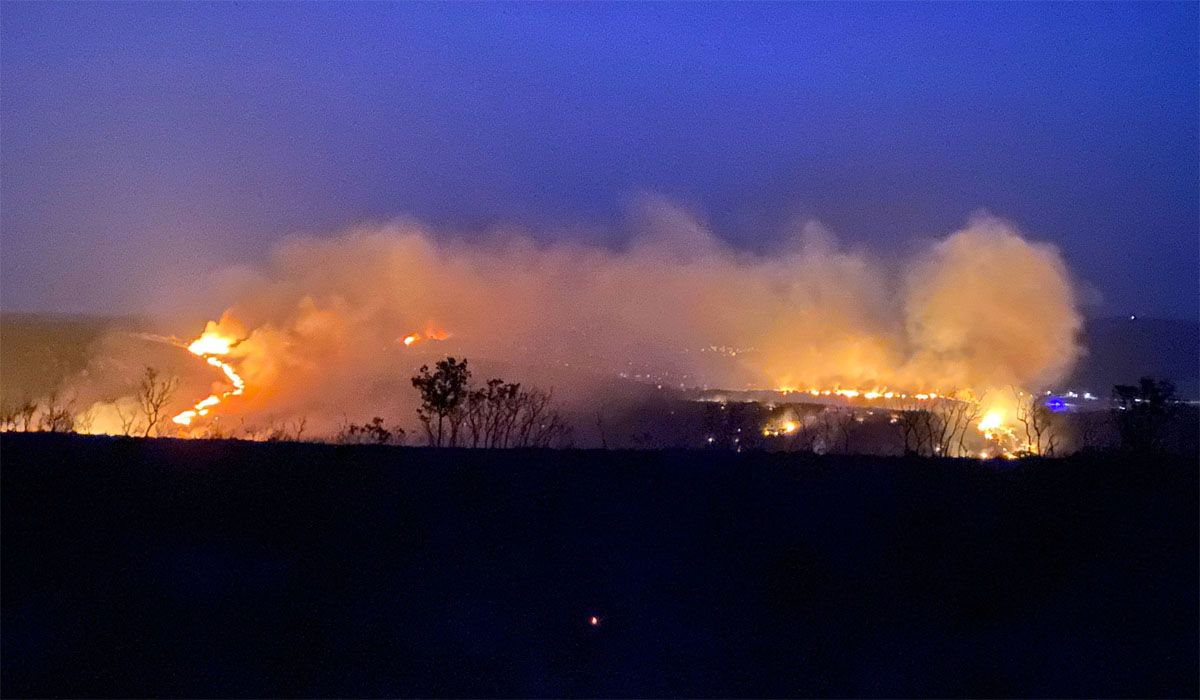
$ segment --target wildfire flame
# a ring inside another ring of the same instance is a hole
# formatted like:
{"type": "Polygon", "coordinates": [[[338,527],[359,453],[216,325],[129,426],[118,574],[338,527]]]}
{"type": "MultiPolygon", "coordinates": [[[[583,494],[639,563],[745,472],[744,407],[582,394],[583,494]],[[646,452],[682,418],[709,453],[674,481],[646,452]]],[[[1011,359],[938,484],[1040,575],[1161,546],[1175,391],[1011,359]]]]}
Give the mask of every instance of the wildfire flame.
{"type": "Polygon", "coordinates": [[[225,355],[229,353],[232,347],[238,340],[227,336],[212,328],[208,328],[196,339],[187,346],[188,351],[198,356],[217,355],[225,355]]]}
{"type": "MultiPolygon", "coordinates": [[[[838,386],[827,388],[811,387],[805,390],[787,386],[778,389],[785,394],[793,393],[806,394],[816,397],[839,397],[869,402],[886,401],[907,401],[928,402],[938,400],[977,402],[977,398],[968,392],[902,391],[880,386],[869,388],[845,388],[838,386]]],[[[993,444],[991,448],[980,453],[981,458],[996,456],[1015,458],[1018,452],[1030,449],[1017,435],[1015,426],[1008,422],[1009,415],[1003,408],[993,406],[987,410],[975,426],[983,438],[993,444]]],[[[788,429],[789,425],[795,425],[788,422],[773,427],[769,426],[763,429],[764,436],[777,436],[792,433],[796,428],[788,429]]]]}
{"type": "Polygon", "coordinates": [[[173,423],[183,426],[190,426],[197,417],[207,416],[212,408],[219,404],[226,398],[243,394],[245,387],[245,382],[232,365],[222,360],[220,356],[228,355],[233,347],[240,341],[236,338],[223,334],[211,325],[195,340],[187,346],[189,352],[205,359],[206,363],[222,371],[233,388],[217,394],[213,394],[197,402],[193,408],[182,412],[172,418],[173,423]]]}
{"type": "Polygon", "coordinates": [[[980,421],[978,425],[978,430],[983,433],[989,440],[993,437],[996,431],[1004,425],[1004,412],[999,409],[993,409],[986,414],[980,421]]]}
{"type": "MultiPolygon", "coordinates": [[[[173,422],[181,426],[191,426],[199,418],[208,416],[214,408],[230,397],[243,395],[246,387],[245,381],[227,358],[241,341],[238,335],[224,331],[215,323],[210,323],[201,335],[185,346],[189,352],[204,359],[207,364],[221,371],[232,388],[212,394],[196,402],[193,407],[173,417],[173,422]]],[[[977,404],[978,399],[971,391],[941,393],[929,390],[899,390],[883,385],[856,387],[833,386],[828,388],[781,386],[779,390],[785,394],[806,394],[814,397],[843,398],[856,403],[865,402],[896,406],[898,402],[965,401],[977,404]]],[[[975,426],[990,446],[978,454],[982,457],[993,456],[1013,457],[1020,446],[1014,427],[1006,424],[1007,415],[1005,410],[992,404],[975,426]]],[[[397,343],[409,347],[429,341],[441,341],[450,337],[450,333],[430,322],[422,332],[412,332],[396,339],[397,343]]],[[[802,429],[802,423],[788,419],[762,428],[763,435],[769,437],[792,435],[802,429]]]]}
{"type": "Polygon", "coordinates": [[[862,388],[847,388],[837,387],[824,389],[813,387],[806,390],[801,390],[794,387],[782,387],[778,390],[784,394],[793,393],[807,393],[814,397],[827,396],[838,396],[846,398],[862,399],[871,401],[882,399],[900,399],[925,401],[948,397],[933,391],[913,392],[912,393],[893,390],[886,387],[862,388]]]}
{"type": "Polygon", "coordinates": [[[785,420],[774,428],[769,427],[763,429],[763,433],[764,437],[772,437],[784,435],[790,435],[794,433],[800,428],[800,424],[793,420],[785,420]]]}
{"type": "Polygon", "coordinates": [[[979,431],[985,439],[994,443],[995,454],[990,453],[986,450],[981,453],[981,457],[1001,456],[1007,459],[1016,459],[1019,453],[1029,453],[1031,446],[1018,438],[1015,427],[1006,422],[1007,413],[1000,408],[994,408],[986,413],[977,426],[979,431]]]}
{"type": "Polygon", "coordinates": [[[409,334],[399,339],[404,346],[409,347],[426,340],[441,341],[449,338],[451,334],[430,324],[425,329],[424,334],[415,332],[409,334]]]}

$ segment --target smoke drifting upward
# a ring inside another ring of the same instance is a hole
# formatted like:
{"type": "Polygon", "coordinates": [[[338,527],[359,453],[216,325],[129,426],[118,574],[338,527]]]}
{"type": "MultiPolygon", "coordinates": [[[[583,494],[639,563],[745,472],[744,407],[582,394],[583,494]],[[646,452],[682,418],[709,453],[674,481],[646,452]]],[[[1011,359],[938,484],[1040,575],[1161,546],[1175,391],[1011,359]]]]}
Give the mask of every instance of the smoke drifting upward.
{"type": "Polygon", "coordinates": [[[928,258],[921,260],[909,274],[905,307],[907,335],[913,352],[909,369],[913,378],[924,378],[941,386],[988,387],[1012,385],[1035,389],[1062,378],[1071,368],[1080,351],[1075,340],[1081,324],[1068,274],[1062,259],[1053,247],[1026,242],[1010,227],[994,219],[982,219],[936,245],[928,258]]]}
{"type": "MultiPolygon", "coordinates": [[[[1025,240],[1010,224],[980,217],[901,266],[864,252],[844,250],[818,226],[810,225],[770,255],[753,255],[729,248],[692,215],[657,202],[637,236],[620,251],[573,242],[540,244],[519,236],[476,242],[441,240],[415,224],[356,229],[334,238],[297,239],[280,246],[262,269],[242,271],[226,291],[235,299],[212,329],[241,340],[227,356],[246,382],[246,393],[214,410],[215,415],[305,415],[326,426],[347,415],[356,417],[409,409],[416,396],[406,381],[415,367],[445,353],[469,357],[485,376],[500,371],[506,378],[553,387],[566,402],[585,402],[596,381],[619,374],[649,378],[657,384],[732,388],[887,387],[938,391],[1037,388],[1062,377],[1079,354],[1075,339],[1080,323],[1070,278],[1054,247],[1025,240]]],[[[222,383],[201,361],[195,371],[222,383]]],[[[178,331],[194,338],[203,325],[198,324],[178,331]]],[[[201,396],[180,398],[181,405],[201,396]]]]}

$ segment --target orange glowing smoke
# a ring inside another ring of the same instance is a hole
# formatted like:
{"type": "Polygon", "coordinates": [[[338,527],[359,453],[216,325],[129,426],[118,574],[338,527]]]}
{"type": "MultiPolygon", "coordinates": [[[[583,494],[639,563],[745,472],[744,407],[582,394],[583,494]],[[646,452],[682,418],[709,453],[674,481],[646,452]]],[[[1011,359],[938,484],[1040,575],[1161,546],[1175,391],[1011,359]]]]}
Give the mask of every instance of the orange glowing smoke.
{"type": "Polygon", "coordinates": [[[223,334],[211,325],[195,340],[187,346],[188,351],[205,359],[208,364],[221,370],[233,388],[218,394],[213,394],[197,402],[193,408],[182,412],[171,419],[180,426],[189,426],[198,417],[207,416],[212,408],[228,397],[241,395],[245,388],[245,382],[230,363],[221,360],[219,356],[227,355],[239,341],[237,338],[223,334]]]}

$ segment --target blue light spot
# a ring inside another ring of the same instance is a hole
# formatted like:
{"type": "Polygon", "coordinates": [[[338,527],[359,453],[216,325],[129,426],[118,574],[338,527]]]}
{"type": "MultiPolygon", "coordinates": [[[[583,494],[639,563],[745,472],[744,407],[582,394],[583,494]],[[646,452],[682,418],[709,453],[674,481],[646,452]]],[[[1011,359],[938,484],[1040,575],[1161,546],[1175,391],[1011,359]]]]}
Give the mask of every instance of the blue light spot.
{"type": "Polygon", "coordinates": [[[1066,402],[1061,397],[1055,396],[1051,396],[1045,401],[1045,405],[1053,412],[1062,412],[1068,409],[1066,402]]]}

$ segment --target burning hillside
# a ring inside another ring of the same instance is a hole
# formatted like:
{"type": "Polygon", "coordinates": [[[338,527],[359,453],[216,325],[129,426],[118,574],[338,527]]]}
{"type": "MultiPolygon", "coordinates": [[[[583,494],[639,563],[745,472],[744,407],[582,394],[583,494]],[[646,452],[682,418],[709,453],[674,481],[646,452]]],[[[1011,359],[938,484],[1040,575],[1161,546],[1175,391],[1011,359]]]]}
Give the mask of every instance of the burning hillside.
{"type": "MultiPolygon", "coordinates": [[[[1075,340],[1080,323],[1071,281],[1055,248],[1028,241],[1003,221],[982,217],[901,264],[840,246],[818,226],[809,225],[768,257],[731,250],[692,216],[660,203],[639,236],[619,251],[576,243],[540,244],[520,237],[474,242],[440,239],[411,224],[353,231],[331,238],[296,239],[277,249],[266,266],[219,275],[222,285],[197,303],[226,307],[195,339],[180,342],[194,358],[191,385],[211,385],[193,397],[177,396],[172,431],[197,437],[230,420],[309,418],[316,431],[330,431],[348,415],[410,416],[414,398],[403,386],[415,367],[435,356],[457,353],[484,368],[555,389],[562,402],[586,415],[602,379],[620,375],[671,387],[771,388],[872,400],[984,397],[993,404],[1016,388],[1037,389],[1063,376],[1080,352],[1075,340]],[[703,353],[709,347],[748,349],[703,353]]],[[[121,388],[95,367],[64,387],[95,415],[105,415],[121,388]]],[[[97,420],[95,431],[112,431],[112,421],[97,420]]]]}

